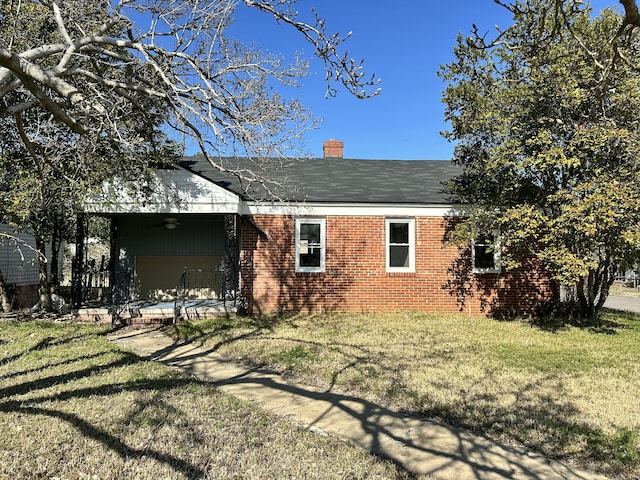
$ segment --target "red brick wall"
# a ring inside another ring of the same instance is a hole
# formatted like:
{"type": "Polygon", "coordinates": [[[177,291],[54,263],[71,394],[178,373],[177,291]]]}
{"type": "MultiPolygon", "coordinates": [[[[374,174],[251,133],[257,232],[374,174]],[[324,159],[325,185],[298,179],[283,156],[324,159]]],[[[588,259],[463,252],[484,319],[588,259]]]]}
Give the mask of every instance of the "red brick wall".
{"type": "Polygon", "coordinates": [[[386,273],[386,217],[341,217],[331,216],[326,218],[326,264],[324,273],[295,273],[295,218],[287,216],[261,215],[252,217],[251,222],[245,222],[242,233],[241,270],[241,291],[245,309],[252,314],[277,311],[341,311],[364,312],[413,310],[498,315],[532,313],[542,300],[550,298],[555,292],[550,282],[532,266],[502,275],[490,274],[476,275],[471,272],[469,249],[443,244],[448,221],[437,217],[420,217],[415,219],[415,273],[386,273]]]}
{"type": "Polygon", "coordinates": [[[323,147],[323,153],[324,157],[333,157],[342,158],[343,156],[344,142],[332,139],[324,142],[323,147]]]}

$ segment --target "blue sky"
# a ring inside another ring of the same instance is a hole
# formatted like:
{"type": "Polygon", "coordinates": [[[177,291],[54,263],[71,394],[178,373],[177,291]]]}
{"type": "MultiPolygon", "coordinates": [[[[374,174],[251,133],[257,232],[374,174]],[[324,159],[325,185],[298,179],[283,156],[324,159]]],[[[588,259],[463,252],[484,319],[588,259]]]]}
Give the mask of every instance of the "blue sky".
{"type": "MultiPolygon", "coordinates": [[[[307,135],[309,150],[316,156],[322,156],[322,142],[331,137],[345,142],[345,158],[376,159],[451,159],[454,147],[439,135],[447,127],[443,122],[444,106],[440,99],[445,85],[436,75],[440,65],[450,62],[458,32],[468,33],[473,22],[483,31],[494,32],[495,24],[505,28],[511,22],[507,11],[490,0],[427,1],[423,0],[402,0],[395,2],[376,0],[299,0],[298,9],[303,16],[313,5],[325,20],[328,32],[353,33],[345,45],[356,60],[364,58],[366,71],[376,74],[381,80],[382,91],[377,97],[365,100],[356,99],[342,88],[336,98],[325,98],[324,67],[318,60],[311,63],[312,76],[303,80],[303,88],[289,91],[292,97],[297,97],[323,121],[319,130],[314,130],[307,135]]],[[[252,40],[270,51],[290,55],[296,51],[311,55],[313,50],[301,37],[285,26],[278,26],[263,14],[240,8],[234,28],[243,40],[252,40]]],[[[618,4],[617,0],[595,0],[590,3],[597,10],[618,4]]]]}

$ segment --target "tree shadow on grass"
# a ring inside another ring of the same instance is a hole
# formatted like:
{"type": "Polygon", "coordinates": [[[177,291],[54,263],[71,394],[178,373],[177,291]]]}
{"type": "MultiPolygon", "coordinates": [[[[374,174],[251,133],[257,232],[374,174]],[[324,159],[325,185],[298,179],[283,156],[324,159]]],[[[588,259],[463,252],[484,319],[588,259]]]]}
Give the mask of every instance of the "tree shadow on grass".
{"type": "MultiPolygon", "coordinates": [[[[313,359],[315,352],[328,348],[348,361],[332,374],[328,389],[330,390],[338,383],[338,377],[353,369],[380,368],[379,352],[375,353],[365,346],[352,343],[337,342],[333,341],[328,345],[320,341],[306,340],[299,338],[274,335],[278,326],[285,324],[294,329],[305,327],[296,324],[302,318],[309,320],[308,314],[303,317],[296,313],[284,312],[279,314],[264,314],[251,317],[240,317],[221,319],[212,319],[213,325],[209,324],[205,327],[200,323],[181,322],[177,325],[170,327],[167,333],[172,337],[184,342],[192,341],[205,348],[211,353],[219,351],[223,346],[247,339],[258,339],[264,341],[277,341],[293,346],[273,355],[285,365],[288,361],[294,363],[297,359],[307,357],[313,359]],[[241,334],[233,332],[251,327],[251,330],[241,334]]],[[[261,367],[265,365],[265,361],[254,358],[244,358],[243,362],[253,367],[261,367]]],[[[174,345],[170,345],[166,350],[161,350],[157,352],[158,357],[174,349],[174,345]]],[[[290,377],[292,372],[285,368],[280,374],[290,377]]]]}
{"type": "Polygon", "coordinates": [[[32,374],[53,368],[62,367],[66,365],[70,365],[78,361],[83,360],[83,361],[97,359],[105,356],[111,353],[103,352],[77,357],[53,363],[49,363],[40,367],[23,370],[18,370],[8,374],[0,375],[0,380],[7,380],[13,378],[32,374]]]}
{"type": "Polygon", "coordinates": [[[173,337],[185,341],[195,342],[201,345],[207,344],[208,349],[215,351],[224,346],[246,339],[260,337],[266,332],[272,332],[280,324],[289,322],[295,315],[287,313],[266,315],[225,317],[213,318],[205,322],[209,323],[206,328],[199,322],[184,321],[169,327],[167,333],[173,337]],[[210,339],[219,338],[213,346],[210,345],[210,339]],[[249,329],[242,334],[235,331],[249,329]]]}
{"type": "Polygon", "coordinates": [[[594,319],[587,319],[578,317],[570,313],[555,309],[549,313],[527,320],[530,325],[541,330],[554,333],[565,330],[571,327],[585,330],[595,334],[608,335],[617,335],[621,330],[636,329],[640,330],[640,314],[635,313],[612,310],[606,308],[594,319]]]}
{"type": "MultiPolygon", "coordinates": [[[[635,435],[608,435],[581,422],[579,410],[568,397],[547,395],[546,391],[553,376],[511,389],[508,385],[497,394],[474,390],[464,393],[461,405],[445,404],[435,405],[426,398],[416,398],[423,408],[400,412],[382,404],[333,389],[338,377],[351,368],[366,370],[367,365],[385,368],[377,352],[360,346],[354,353],[351,345],[304,341],[289,339],[297,345],[348,348],[342,364],[335,369],[333,380],[326,390],[294,383],[261,366],[242,366],[215,354],[216,348],[207,349],[176,342],[164,345],[148,355],[153,359],[181,369],[215,385],[227,393],[258,402],[281,395],[286,399],[276,410],[300,416],[299,420],[307,425],[342,437],[400,465],[410,473],[458,477],[464,474],[477,478],[592,478],[589,474],[567,465],[551,461],[526,449],[531,448],[556,458],[575,459],[587,463],[598,458],[596,449],[606,446],[609,452],[601,464],[616,458],[608,473],[624,470],[624,465],[636,465],[638,460],[632,451],[635,435]],[[218,372],[225,370],[225,365],[233,365],[237,373],[224,378],[217,378],[218,372]],[[515,400],[505,405],[502,395],[512,396],[515,400]],[[528,448],[514,446],[513,439],[528,448]],[[205,363],[209,365],[209,371],[200,369],[205,363]],[[508,443],[501,443],[494,438],[507,439],[508,443]]],[[[398,368],[390,380],[387,392],[391,398],[396,390],[407,388],[402,378],[402,369],[398,368]]],[[[452,381],[450,388],[456,389],[456,383],[452,381]]],[[[446,385],[447,379],[438,379],[446,385]]]]}
{"type": "Polygon", "coordinates": [[[577,460],[581,463],[589,464],[595,460],[601,462],[601,466],[607,474],[618,475],[626,472],[640,463],[640,452],[637,448],[640,431],[635,431],[624,428],[609,434],[578,420],[581,414],[578,408],[561,393],[565,390],[561,383],[550,377],[523,385],[517,389],[504,391],[502,395],[514,396],[516,401],[506,404],[501,401],[501,395],[478,392],[468,392],[464,401],[465,407],[461,408],[457,405],[436,405],[422,411],[427,416],[440,419],[449,424],[482,434],[487,434],[494,438],[504,438],[513,439],[522,445],[556,458],[577,460]],[[552,386],[561,394],[552,396],[543,391],[552,386]]]}
{"type": "MultiPolygon", "coordinates": [[[[553,461],[511,442],[502,443],[485,436],[483,429],[476,428],[474,433],[455,415],[444,415],[444,410],[424,412],[398,412],[374,402],[337,392],[320,391],[301,385],[281,381],[276,377],[261,373],[260,369],[254,368],[232,378],[214,382],[219,388],[233,387],[253,387],[257,390],[274,390],[295,398],[294,405],[308,405],[300,420],[307,424],[307,428],[329,432],[364,448],[381,457],[392,461],[414,475],[432,475],[438,478],[561,478],[583,479],[591,478],[590,474],[569,465],[553,461]],[[436,420],[433,416],[446,417],[446,421],[436,420]],[[314,401],[319,407],[310,405],[308,401],[314,401]]],[[[551,403],[545,406],[554,410],[557,404],[551,403]]],[[[560,406],[561,411],[571,406],[560,406]]]]}
{"type": "MultiPolygon", "coordinates": [[[[167,391],[195,382],[185,378],[143,379],[126,382],[108,383],[91,387],[63,389],[56,388],[55,392],[46,392],[50,387],[58,387],[91,378],[99,378],[98,375],[142,362],[138,356],[128,353],[119,353],[116,360],[54,375],[46,375],[46,369],[72,365],[76,362],[95,361],[105,355],[115,353],[110,351],[80,357],[37,368],[8,373],[3,379],[16,379],[21,376],[40,373],[45,374],[37,379],[15,383],[0,389],[0,412],[7,414],[42,416],[60,420],[71,426],[82,436],[100,443],[107,449],[116,452],[122,460],[146,457],[164,464],[187,478],[203,478],[208,473],[186,460],[154,448],[136,448],[128,444],[116,435],[98,427],[75,413],[50,407],[52,402],[58,403],[77,398],[106,397],[122,392],[167,391]]],[[[45,350],[52,346],[59,346],[81,338],[70,338],[63,341],[53,341],[53,336],[42,340],[24,352],[14,355],[5,362],[14,361],[27,352],[35,350],[45,350]]]]}
{"type": "MultiPolygon", "coordinates": [[[[27,415],[41,415],[62,420],[75,428],[83,436],[99,442],[109,449],[116,452],[123,460],[134,458],[148,457],[172,467],[175,471],[179,471],[188,478],[202,478],[207,473],[185,460],[179,458],[175,456],[166,454],[151,448],[144,448],[140,449],[131,447],[117,437],[102,429],[98,428],[87,421],[82,419],[76,415],[60,410],[36,407],[22,406],[17,406],[9,411],[15,413],[19,413],[27,415]]],[[[4,410],[0,403],[0,410],[4,410]]]]}
{"type": "Polygon", "coordinates": [[[53,347],[66,345],[67,344],[87,338],[93,335],[85,334],[68,336],[62,338],[51,336],[47,336],[39,340],[34,344],[27,348],[8,357],[0,358],[0,367],[15,361],[21,357],[31,352],[40,351],[53,347]]]}
{"type": "MultiPolygon", "coordinates": [[[[400,413],[378,403],[333,391],[321,391],[284,381],[257,368],[246,368],[241,374],[213,382],[218,387],[246,386],[257,393],[266,388],[295,396],[302,401],[313,400],[322,406],[306,423],[326,430],[340,423],[333,416],[337,413],[347,417],[347,427],[343,432],[349,439],[381,456],[392,460],[415,474],[454,475],[459,467],[477,478],[494,477],[513,478],[516,473],[531,478],[565,477],[570,478],[585,478],[579,471],[567,465],[549,464],[522,448],[501,444],[482,435],[488,433],[497,437],[504,435],[553,455],[570,447],[576,441],[585,443],[583,458],[597,458],[598,449],[614,456],[620,455],[620,464],[636,462],[633,449],[627,448],[636,437],[634,432],[610,436],[580,423],[578,409],[570,402],[545,395],[539,381],[505,393],[517,397],[510,405],[501,407],[500,397],[480,392],[469,392],[465,397],[462,409],[444,405],[433,405],[424,409],[400,413]],[[529,437],[529,433],[542,431],[549,440],[548,446],[541,446],[529,437]],[[453,448],[443,448],[441,441],[444,436],[452,441],[453,448]],[[513,418],[509,426],[501,425],[505,418],[513,418]],[[480,436],[469,435],[469,429],[475,430],[480,436]],[[407,458],[417,459],[416,463],[407,462],[407,458]]],[[[149,457],[190,478],[204,477],[208,473],[183,458],[163,452],[160,448],[137,448],[128,444],[118,436],[73,413],[51,406],[51,402],[62,402],[73,398],[107,397],[119,392],[167,391],[194,382],[184,378],[139,379],[51,392],[46,388],[67,384],[141,362],[140,356],[114,351],[117,356],[115,360],[28,382],[6,387],[0,392],[1,396],[31,395],[27,398],[10,398],[0,402],[0,412],[28,415],[41,415],[62,420],[73,427],[80,435],[98,442],[106,448],[114,451],[123,459],[149,457]]],[[[159,347],[148,357],[174,366],[182,363],[186,366],[207,361],[215,351],[188,347],[182,354],[176,350],[186,342],[175,342],[159,347]]],[[[359,346],[354,354],[353,345],[336,345],[345,350],[347,362],[336,370],[330,390],[338,377],[349,369],[382,363],[374,350],[359,346]]],[[[389,392],[404,388],[400,368],[389,387],[389,392]]],[[[135,408],[127,418],[135,418],[135,408]]]]}

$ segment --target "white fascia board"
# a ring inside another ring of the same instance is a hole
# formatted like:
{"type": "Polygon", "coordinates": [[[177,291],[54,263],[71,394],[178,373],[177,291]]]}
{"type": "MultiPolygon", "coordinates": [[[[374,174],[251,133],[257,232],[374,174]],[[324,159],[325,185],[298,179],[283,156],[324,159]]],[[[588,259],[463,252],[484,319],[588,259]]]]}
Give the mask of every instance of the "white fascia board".
{"type": "Polygon", "coordinates": [[[404,204],[333,204],[311,203],[277,203],[269,204],[258,202],[247,202],[242,205],[241,214],[246,215],[294,215],[317,216],[374,216],[397,217],[434,217],[461,216],[462,207],[457,205],[426,205],[404,204]]]}
{"type": "Polygon", "coordinates": [[[207,180],[184,169],[154,172],[155,177],[151,182],[150,186],[152,193],[147,196],[135,191],[130,185],[120,180],[116,179],[104,184],[100,190],[88,197],[84,203],[85,212],[99,214],[146,213],[171,214],[190,213],[239,213],[241,209],[241,199],[235,194],[207,180]]]}

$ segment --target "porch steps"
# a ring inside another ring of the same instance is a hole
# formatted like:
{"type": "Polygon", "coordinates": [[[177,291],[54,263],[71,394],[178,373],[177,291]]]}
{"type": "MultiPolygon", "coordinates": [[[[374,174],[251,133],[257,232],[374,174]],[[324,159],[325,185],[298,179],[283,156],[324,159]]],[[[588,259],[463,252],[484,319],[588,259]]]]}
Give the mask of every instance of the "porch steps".
{"type": "Polygon", "coordinates": [[[83,321],[101,323],[111,323],[112,319],[109,307],[99,307],[82,307],[78,309],[75,309],[71,312],[76,320],[83,321]]]}
{"type": "MultiPolygon", "coordinates": [[[[174,302],[153,302],[141,301],[131,303],[128,308],[118,315],[118,319],[127,324],[165,324],[173,322],[175,315],[174,302]]],[[[189,320],[225,316],[235,313],[237,309],[232,303],[228,304],[222,301],[212,300],[189,300],[180,309],[180,314],[178,320],[189,320]]],[[[76,319],[83,321],[89,321],[101,323],[112,323],[112,315],[108,306],[90,306],[78,309],[73,312],[76,319]]]]}

